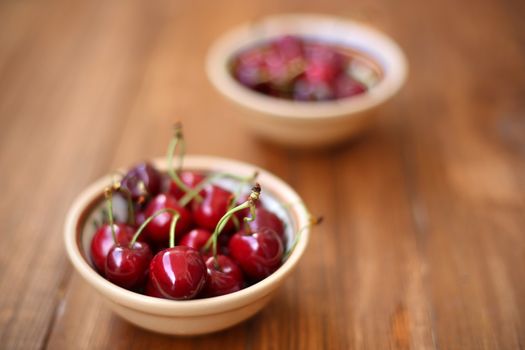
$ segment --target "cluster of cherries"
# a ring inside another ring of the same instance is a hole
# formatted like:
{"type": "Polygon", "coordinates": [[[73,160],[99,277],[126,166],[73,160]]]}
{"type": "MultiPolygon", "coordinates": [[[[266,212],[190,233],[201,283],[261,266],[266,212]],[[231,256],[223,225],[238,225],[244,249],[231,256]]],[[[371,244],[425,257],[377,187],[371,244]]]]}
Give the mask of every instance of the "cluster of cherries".
{"type": "Polygon", "coordinates": [[[237,291],[268,276],[280,267],[287,254],[285,250],[286,245],[285,226],[282,220],[259,201],[261,188],[257,183],[248,194],[240,192],[254,177],[244,179],[228,174],[212,174],[207,176],[198,172],[174,169],[172,162],[176,150],[181,148],[183,141],[180,126],[176,126],[175,135],[168,149],[168,174],[161,173],[149,163],[138,164],[105,191],[106,200],[107,221],[98,228],[91,241],[90,251],[92,262],[100,274],[113,283],[127,289],[155,297],[180,300],[218,296],[237,291]],[[125,221],[117,219],[113,212],[113,197],[117,195],[125,197],[128,203],[128,214],[125,221]],[[221,176],[231,177],[241,182],[236,194],[214,183],[221,176]]]}
{"type": "Polygon", "coordinates": [[[329,44],[304,40],[293,36],[283,36],[258,46],[247,49],[239,54],[232,62],[232,75],[243,85],[258,92],[271,96],[301,101],[314,101],[331,100],[345,98],[361,94],[367,91],[367,86],[355,76],[351,67],[354,57],[340,48],[329,44]]]}

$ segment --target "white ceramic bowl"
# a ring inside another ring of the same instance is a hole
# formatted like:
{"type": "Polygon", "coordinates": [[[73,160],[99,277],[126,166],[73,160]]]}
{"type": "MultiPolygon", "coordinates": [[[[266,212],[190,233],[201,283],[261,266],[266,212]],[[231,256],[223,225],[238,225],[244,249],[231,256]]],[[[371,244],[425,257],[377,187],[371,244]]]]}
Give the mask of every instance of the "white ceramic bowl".
{"type": "MultiPolygon", "coordinates": [[[[91,221],[103,205],[103,189],[111,183],[111,177],[107,176],[92,184],[76,198],[66,217],[64,235],[66,249],[72,264],[85,280],[101,294],[109,308],[128,321],[140,327],[156,332],[175,335],[195,335],[213,332],[230,327],[252,316],[269,302],[276,290],[295,267],[305,250],[309,239],[309,230],[304,230],[296,247],[289,257],[279,269],[267,278],[243,290],[227,295],[212,298],[182,301],[176,301],[150,297],[129,291],[111,283],[98,274],[93,267],[89,255],[89,245],[95,230],[91,221]]],[[[293,189],[280,179],[270,173],[250,164],[219,158],[203,156],[186,156],[184,164],[185,169],[212,172],[220,171],[246,176],[253,174],[254,170],[259,170],[258,181],[262,188],[261,200],[287,223],[288,242],[291,242],[297,229],[307,224],[309,216],[299,197],[293,189]],[[283,203],[292,204],[285,207],[283,203]]],[[[165,161],[159,159],[153,162],[159,170],[166,170],[165,161]]]]}
{"type": "Polygon", "coordinates": [[[269,17],[260,21],[243,25],[228,32],[219,38],[212,46],[208,54],[206,66],[208,76],[214,86],[223,94],[243,108],[235,115],[259,135],[279,143],[294,146],[321,146],[337,143],[350,137],[370,123],[373,115],[371,111],[393,96],[400,88],[406,79],[407,65],[403,52],[393,40],[371,27],[352,21],[334,17],[315,15],[290,14],[269,17]],[[300,102],[271,97],[248,89],[235,80],[230,71],[231,60],[242,50],[257,44],[283,35],[294,35],[311,38],[345,47],[362,54],[379,67],[382,73],[382,79],[366,93],[349,98],[332,101],[314,102],[300,102]]]}

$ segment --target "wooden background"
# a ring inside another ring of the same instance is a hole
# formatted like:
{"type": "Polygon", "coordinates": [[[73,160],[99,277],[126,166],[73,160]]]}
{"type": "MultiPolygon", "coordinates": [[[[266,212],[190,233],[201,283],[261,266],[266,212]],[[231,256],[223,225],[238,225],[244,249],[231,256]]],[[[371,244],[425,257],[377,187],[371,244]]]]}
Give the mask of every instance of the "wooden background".
{"type": "Polygon", "coordinates": [[[519,0],[480,0],[472,3],[453,0],[383,0],[137,1],[3,0],[0,9],[0,348],[7,349],[375,349],[517,349],[525,347],[525,4],[519,0]],[[303,261],[272,303],[256,317],[230,330],[204,337],[181,339],[152,334],[129,325],[105,309],[100,297],[75,273],[66,258],[62,241],[62,223],[70,202],[88,183],[115,168],[164,153],[173,121],[183,120],[190,153],[218,155],[255,163],[283,177],[303,196],[313,212],[325,214],[325,223],[315,231],[303,261]],[[378,126],[359,139],[326,151],[306,152],[287,150],[257,140],[231,117],[237,110],[212,89],[203,71],[206,48],[222,32],[239,23],[273,13],[296,11],[335,14],[368,22],[389,33],[406,50],[411,70],[406,88],[393,100],[378,126]]]}

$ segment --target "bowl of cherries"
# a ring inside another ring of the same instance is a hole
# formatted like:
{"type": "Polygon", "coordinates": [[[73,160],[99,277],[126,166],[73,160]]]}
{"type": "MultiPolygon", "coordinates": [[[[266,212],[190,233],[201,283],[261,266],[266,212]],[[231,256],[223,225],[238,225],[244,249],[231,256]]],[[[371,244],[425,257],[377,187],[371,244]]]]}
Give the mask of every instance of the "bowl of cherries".
{"type": "Polygon", "coordinates": [[[376,110],[394,95],[401,87],[406,79],[407,65],[405,57],[399,46],[386,35],[371,27],[349,20],[329,16],[289,14],[269,17],[259,21],[243,25],[228,32],[215,41],[209,50],[206,66],[208,77],[217,90],[241,108],[235,115],[256,133],[275,142],[292,146],[306,147],[330,145],[348,139],[371,123],[376,110]]]}
{"type": "Polygon", "coordinates": [[[67,215],[64,230],[66,250],[73,265],[83,278],[103,296],[110,309],[133,324],[152,331],[175,335],[195,335],[213,332],[235,325],[253,315],[267,304],[285,279],[296,266],[308,243],[310,228],[321,220],[312,217],[295,191],[283,181],[270,173],[255,166],[233,160],[206,156],[183,156],[184,141],[179,125],[169,146],[167,157],[137,164],[127,170],[111,174],[93,183],[76,198],[67,215]]]}

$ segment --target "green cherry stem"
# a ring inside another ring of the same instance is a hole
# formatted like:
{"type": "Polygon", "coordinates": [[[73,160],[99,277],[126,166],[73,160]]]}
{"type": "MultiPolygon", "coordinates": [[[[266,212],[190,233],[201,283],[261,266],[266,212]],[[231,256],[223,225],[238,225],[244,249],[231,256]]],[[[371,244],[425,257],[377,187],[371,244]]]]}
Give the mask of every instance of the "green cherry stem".
{"type": "Polygon", "coordinates": [[[117,240],[116,235],[114,224],[113,210],[112,195],[112,189],[108,187],[104,191],[104,195],[106,200],[106,204],[108,219],[114,243],[117,244],[117,240]]]}
{"type": "Polygon", "coordinates": [[[190,192],[191,190],[180,178],[177,172],[182,168],[182,160],[184,156],[184,151],[185,147],[184,144],[184,140],[182,132],[182,127],[180,123],[176,123],[174,129],[175,127],[174,135],[170,141],[167,154],[168,173],[170,177],[183,192],[186,193],[190,192]],[[180,154],[179,155],[179,164],[176,172],[173,165],[173,160],[177,147],[179,147],[180,154]]]}
{"type": "MultiPolygon", "coordinates": [[[[248,178],[248,177],[240,180],[241,183],[237,187],[230,201],[228,208],[228,210],[232,209],[236,204],[237,200],[241,194],[242,191],[246,184],[253,181],[257,178],[258,174],[258,171],[255,171],[252,176],[248,178]]],[[[240,226],[239,220],[236,216],[232,216],[232,220],[236,230],[239,230],[240,226]]],[[[256,219],[255,218],[255,211],[250,210],[252,220],[256,219]]]]}
{"type": "Polygon", "coordinates": [[[250,213],[250,215],[243,218],[244,228],[246,234],[250,234],[251,233],[251,229],[249,225],[249,222],[253,222],[256,218],[256,206],[254,205],[249,207],[250,213]]]}
{"type": "Polygon", "coordinates": [[[302,235],[305,230],[310,228],[321,223],[323,221],[323,217],[319,216],[320,217],[314,217],[310,216],[310,222],[299,229],[295,236],[291,246],[289,250],[287,251],[283,257],[283,261],[286,261],[297,245],[302,235]]]}
{"type": "Polygon", "coordinates": [[[145,220],[137,230],[134,235],[129,245],[131,249],[145,228],[154,218],[163,213],[170,212],[173,216],[170,226],[170,247],[174,247],[175,231],[175,226],[180,216],[178,212],[170,208],[164,208],[157,211],[145,220]]]}
{"type": "Polygon", "coordinates": [[[261,188],[259,184],[256,184],[252,189],[252,191],[249,197],[246,201],[239,205],[227,211],[224,215],[219,221],[212,235],[208,240],[203,248],[204,251],[210,250],[209,249],[212,244],[212,248],[214,259],[217,264],[217,241],[218,237],[222,231],[233,214],[237,212],[245,209],[250,207],[250,212],[255,212],[255,202],[259,199],[261,188]]]}

